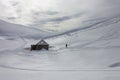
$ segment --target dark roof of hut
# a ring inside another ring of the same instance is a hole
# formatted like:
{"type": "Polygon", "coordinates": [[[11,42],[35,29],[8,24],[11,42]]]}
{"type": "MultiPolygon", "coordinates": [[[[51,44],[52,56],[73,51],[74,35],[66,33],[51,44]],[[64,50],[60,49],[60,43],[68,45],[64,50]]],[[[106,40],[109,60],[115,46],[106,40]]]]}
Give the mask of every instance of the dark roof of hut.
{"type": "Polygon", "coordinates": [[[37,45],[48,45],[48,43],[46,41],[42,40],[38,42],[37,45]]]}

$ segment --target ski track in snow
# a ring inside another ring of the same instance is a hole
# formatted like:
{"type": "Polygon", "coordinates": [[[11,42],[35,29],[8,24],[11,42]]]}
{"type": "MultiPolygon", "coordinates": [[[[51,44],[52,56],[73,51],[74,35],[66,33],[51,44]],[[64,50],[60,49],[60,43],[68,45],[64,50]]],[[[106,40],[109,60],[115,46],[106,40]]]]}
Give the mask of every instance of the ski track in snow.
{"type": "Polygon", "coordinates": [[[107,19],[106,17],[105,19],[92,24],[88,26],[86,26],[82,28],[78,28],[64,33],[52,36],[46,37],[43,39],[47,39],[57,37],[68,34],[75,33],[83,31],[85,31],[83,32],[87,31],[100,28],[103,27],[113,24],[120,22],[120,16],[118,15],[119,16],[112,17],[107,19]]]}

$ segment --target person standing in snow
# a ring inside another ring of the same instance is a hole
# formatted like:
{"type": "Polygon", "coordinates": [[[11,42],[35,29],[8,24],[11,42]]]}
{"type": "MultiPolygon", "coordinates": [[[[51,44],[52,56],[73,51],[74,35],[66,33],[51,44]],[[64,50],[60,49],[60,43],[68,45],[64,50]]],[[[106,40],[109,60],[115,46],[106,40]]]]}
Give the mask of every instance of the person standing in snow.
{"type": "Polygon", "coordinates": [[[66,49],[68,47],[67,43],[66,45],[66,49]]]}

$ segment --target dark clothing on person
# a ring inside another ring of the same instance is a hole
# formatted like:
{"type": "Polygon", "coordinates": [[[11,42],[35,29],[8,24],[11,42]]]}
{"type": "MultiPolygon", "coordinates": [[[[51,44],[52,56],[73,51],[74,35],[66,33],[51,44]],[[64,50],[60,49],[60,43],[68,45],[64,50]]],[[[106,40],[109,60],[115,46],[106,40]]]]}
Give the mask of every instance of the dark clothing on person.
{"type": "Polygon", "coordinates": [[[68,47],[67,43],[66,45],[66,49],[68,47]]]}

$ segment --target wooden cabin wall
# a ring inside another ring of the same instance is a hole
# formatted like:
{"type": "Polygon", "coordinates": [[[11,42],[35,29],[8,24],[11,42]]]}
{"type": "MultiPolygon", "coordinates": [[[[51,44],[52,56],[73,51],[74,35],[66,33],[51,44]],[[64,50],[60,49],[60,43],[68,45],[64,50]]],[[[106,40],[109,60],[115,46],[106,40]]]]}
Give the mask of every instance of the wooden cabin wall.
{"type": "Polygon", "coordinates": [[[39,50],[44,49],[48,50],[49,49],[49,45],[31,45],[31,50],[39,50]]]}

